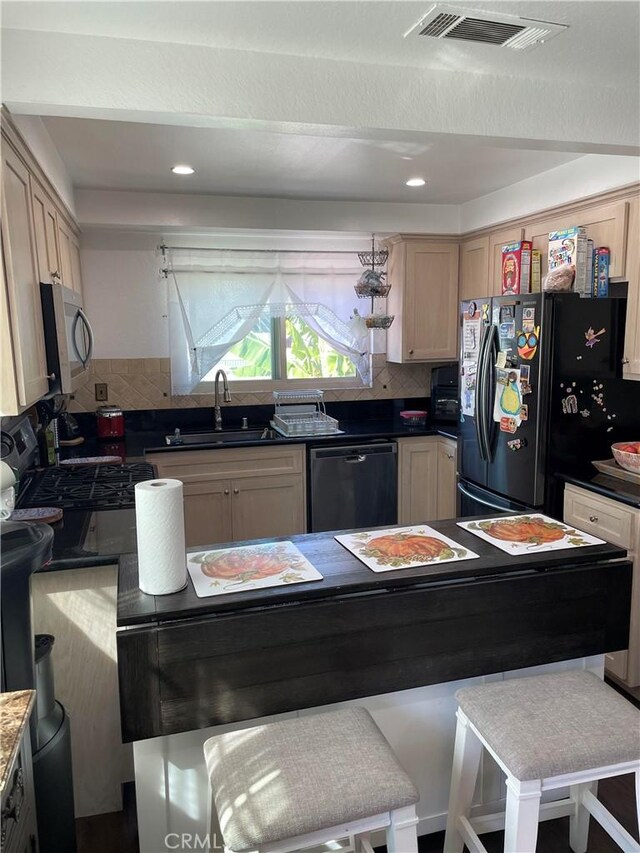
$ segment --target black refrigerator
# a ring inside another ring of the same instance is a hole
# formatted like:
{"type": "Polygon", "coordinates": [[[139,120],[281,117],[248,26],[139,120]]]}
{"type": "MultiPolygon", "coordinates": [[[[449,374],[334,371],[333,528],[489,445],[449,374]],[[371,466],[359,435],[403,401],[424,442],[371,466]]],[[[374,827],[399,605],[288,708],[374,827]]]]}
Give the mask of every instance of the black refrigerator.
{"type": "MultiPolygon", "coordinates": [[[[562,511],[555,473],[589,469],[591,460],[611,457],[610,443],[630,438],[624,433],[633,407],[619,387],[637,384],[621,380],[626,299],[586,299],[574,294],[535,294],[469,299],[460,305],[460,426],[458,446],[458,515],[465,517],[493,512],[537,510],[556,515],[562,511]],[[612,409],[606,405],[610,397],[619,400],[612,409]]],[[[636,400],[640,389],[628,389],[636,400]]]]}

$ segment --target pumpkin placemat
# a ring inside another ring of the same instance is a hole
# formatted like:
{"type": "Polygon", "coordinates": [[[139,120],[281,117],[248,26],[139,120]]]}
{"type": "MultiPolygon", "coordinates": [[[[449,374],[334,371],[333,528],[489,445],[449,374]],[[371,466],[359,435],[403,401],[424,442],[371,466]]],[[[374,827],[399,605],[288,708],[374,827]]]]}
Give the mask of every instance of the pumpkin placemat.
{"type": "Polygon", "coordinates": [[[279,586],[322,580],[322,576],[291,541],[262,544],[187,553],[187,566],[197,597],[206,597],[279,586]]]}
{"type": "Polygon", "coordinates": [[[542,514],[508,516],[468,522],[458,522],[458,526],[494,545],[509,554],[518,555],[547,551],[604,544],[604,540],[595,537],[542,514]]]}
{"type": "Polygon", "coordinates": [[[414,568],[427,565],[474,559],[480,556],[426,525],[415,525],[401,528],[397,527],[386,529],[335,536],[337,541],[351,552],[370,569],[375,572],[386,572],[401,569],[414,568]]]}

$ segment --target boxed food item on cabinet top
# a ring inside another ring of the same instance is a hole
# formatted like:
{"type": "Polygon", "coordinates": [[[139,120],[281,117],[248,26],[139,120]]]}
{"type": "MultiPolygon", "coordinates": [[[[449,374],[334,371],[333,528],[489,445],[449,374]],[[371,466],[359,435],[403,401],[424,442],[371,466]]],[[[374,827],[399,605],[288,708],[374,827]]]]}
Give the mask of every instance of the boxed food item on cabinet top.
{"type": "Polygon", "coordinates": [[[531,255],[531,293],[536,293],[541,291],[541,258],[540,251],[532,248],[531,255]]]}
{"type": "Polygon", "coordinates": [[[610,249],[603,247],[599,247],[593,251],[593,284],[592,289],[593,295],[599,298],[607,297],[609,290],[610,249]]]}
{"type": "Polygon", "coordinates": [[[531,260],[532,245],[531,241],[521,241],[503,245],[502,250],[502,295],[512,295],[530,292],[531,260]]]}
{"type": "Polygon", "coordinates": [[[591,296],[590,282],[587,278],[587,268],[588,240],[586,230],[582,227],[577,226],[561,231],[549,232],[548,265],[550,271],[558,267],[567,265],[575,267],[575,275],[573,289],[582,296],[591,296]]]}

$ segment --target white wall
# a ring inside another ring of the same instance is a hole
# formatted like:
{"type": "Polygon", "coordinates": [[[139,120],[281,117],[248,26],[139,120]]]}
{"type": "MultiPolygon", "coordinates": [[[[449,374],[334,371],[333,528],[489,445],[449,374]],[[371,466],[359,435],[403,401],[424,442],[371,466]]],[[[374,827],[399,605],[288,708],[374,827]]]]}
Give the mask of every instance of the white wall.
{"type": "Polygon", "coordinates": [[[95,358],[155,358],[168,356],[168,328],[166,318],[166,281],[158,274],[163,260],[155,254],[159,239],[152,234],[107,233],[82,235],[81,256],[85,306],[95,332],[95,358]]]}
{"type": "Polygon", "coordinates": [[[73,186],[69,175],[63,162],[40,117],[36,116],[13,114],[12,120],[39,164],[70,211],[75,216],[76,212],[73,186]]]}
{"type": "Polygon", "coordinates": [[[78,189],[76,193],[78,219],[81,226],[105,228],[127,228],[160,232],[223,229],[267,229],[272,230],[383,233],[406,232],[459,233],[459,207],[455,205],[302,200],[258,197],[231,197],[207,195],[78,189]]]}

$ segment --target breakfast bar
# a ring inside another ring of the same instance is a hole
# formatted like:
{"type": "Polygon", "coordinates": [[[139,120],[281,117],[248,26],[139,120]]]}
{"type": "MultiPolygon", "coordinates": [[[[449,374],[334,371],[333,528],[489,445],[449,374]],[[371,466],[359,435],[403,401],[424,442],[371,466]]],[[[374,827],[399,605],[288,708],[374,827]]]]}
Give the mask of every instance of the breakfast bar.
{"type": "MultiPolygon", "coordinates": [[[[455,690],[464,685],[552,669],[581,668],[603,674],[603,653],[627,647],[632,568],[623,549],[605,543],[566,550],[539,550],[517,556],[506,553],[449,520],[433,523],[432,529],[478,555],[475,559],[380,572],[372,571],[329,533],[290,537],[295,546],[322,575],[323,580],[198,598],[191,582],[180,593],[151,597],[139,591],[136,556],[125,556],[120,561],[117,644],[123,741],[133,741],[141,852],[161,849],[167,832],[203,832],[207,787],[201,745],[211,734],[246,727],[257,720],[293,717],[346,702],[367,706],[419,788],[420,835],[444,827],[455,722],[455,690]]],[[[499,777],[488,761],[483,776],[482,803],[501,799],[499,777]]]]}

